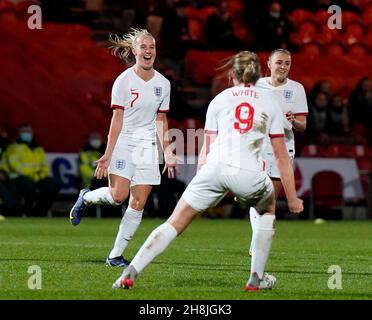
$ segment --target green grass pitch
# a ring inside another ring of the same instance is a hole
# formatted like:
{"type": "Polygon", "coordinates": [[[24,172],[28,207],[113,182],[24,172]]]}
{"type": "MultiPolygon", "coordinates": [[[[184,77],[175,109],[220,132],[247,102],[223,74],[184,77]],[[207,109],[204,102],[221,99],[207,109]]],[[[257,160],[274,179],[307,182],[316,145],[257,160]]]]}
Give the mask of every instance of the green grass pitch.
{"type": "MultiPolygon", "coordinates": [[[[266,269],[278,278],[277,285],[272,291],[246,292],[242,289],[248,277],[250,263],[248,252],[251,230],[247,220],[222,220],[196,219],[181,237],[174,241],[168,249],[143,271],[132,290],[111,290],[111,284],[121,273],[121,269],[105,267],[104,261],[114,241],[120,219],[84,219],[78,227],[71,226],[66,218],[9,218],[0,222],[0,299],[81,299],[164,300],[221,300],[286,299],[297,300],[320,299],[372,299],[372,222],[346,221],[329,221],[321,226],[308,221],[277,221],[272,251],[266,269]],[[28,281],[33,274],[28,273],[28,268],[33,265],[40,266],[42,274],[42,289],[32,290],[28,288],[28,281]],[[329,289],[327,283],[332,274],[327,269],[333,265],[339,266],[342,272],[341,289],[329,289]]],[[[127,250],[126,258],[132,258],[151,230],[164,221],[159,219],[144,219],[138,231],[127,250]]]]}

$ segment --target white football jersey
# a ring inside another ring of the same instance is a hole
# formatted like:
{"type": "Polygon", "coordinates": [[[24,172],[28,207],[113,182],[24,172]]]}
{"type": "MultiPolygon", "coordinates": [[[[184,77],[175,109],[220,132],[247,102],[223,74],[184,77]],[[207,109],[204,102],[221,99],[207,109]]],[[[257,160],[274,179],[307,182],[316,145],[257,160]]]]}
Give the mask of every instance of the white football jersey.
{"type": "Polygon", "coordinates": [[[279,106],[270,91],[254,86],[247,86],[241,85],[224,90],[213,99],[209,105],[206,118],[205,131],[218,133],[216,140],[210,147],[210,151],[207,157],[207,162],[222,162],[232,166],[257,171],[262,171],[262,164],[261,153],[263,152],[265,136],[270,135],[271,137],[280,136],[284,136],[283,125],[281,114],[277,112],[279,106]]]}
{"type": "MultiPolygon", "coordinates": [[[[307,101],[305,91],[303,86],[299,83],[288,78],[285,84],[276,87],[271,85],[268,80],[271,79],[268,77],[262,77],[257,81],[256,86],[265,89],[271,90],[275,96],[280,105],[283,118],[283,124],[285,135],[285,140],[288,151],[292,150],[294,155],[294,146],[295,148],[294,135],[292,129],[292,124],[287,120],[285,114],[290,111],[296,115],[308,115],[308,110],[307,101]]],[[[267,145],[267,151],[272,154],[272,148],[270,142],[267,145]]]]}
{"type": "Polygon", "coordinates": [[[132,66],[118,76],[113,85],[112,91],[111,108],[119,108],[124,110],[124,117],[123,126],[120,135],[133,140],[148,141],[152,143],[156,141],[156,117],[158,112],[168,112],[170,99],[170,82],[165,77],[155,70],[155,74],[153,78],[146,82],[136,74],[132,66]]]}

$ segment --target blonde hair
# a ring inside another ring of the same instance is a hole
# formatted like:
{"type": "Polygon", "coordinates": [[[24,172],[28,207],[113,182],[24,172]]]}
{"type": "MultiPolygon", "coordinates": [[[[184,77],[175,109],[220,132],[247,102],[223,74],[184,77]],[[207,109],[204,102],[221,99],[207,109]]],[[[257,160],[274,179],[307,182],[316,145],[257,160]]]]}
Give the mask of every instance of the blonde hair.
{"type": "Polygon", "coordinates": [[[128,33],[124,34],[122,38],[116,34],[109,34],[109,43],[111,44],[108,49],[111,49],[111,53],[115,56],[128,63],[134,61],[134,57],[132,53],[132,49],[136,46],[137,39],[142,36],[149,36],[155,38],[145,29],[141,29],[131,28],[128,33]]]}
{"type": "Polygon", "coordinates": [[[253,52],[247,51],[242,51],[231,57],[227,63],[224,67],[230,66],[235,75],[236,79],[241,83],[248,84],[248,83],[255,84],[258,79],[259,79],[261,75],[261,71],[260,60],[257,54],[253,52]]]}
{"type": "Polygon", "coordinates": [[[282,48],[278,48],[278,49],[273,50],[270,54],[268,58],[269,61],[275,53],[280,53],[287,54],[290,58],[291,56],[291,52],[287,50],[282,48]]]}

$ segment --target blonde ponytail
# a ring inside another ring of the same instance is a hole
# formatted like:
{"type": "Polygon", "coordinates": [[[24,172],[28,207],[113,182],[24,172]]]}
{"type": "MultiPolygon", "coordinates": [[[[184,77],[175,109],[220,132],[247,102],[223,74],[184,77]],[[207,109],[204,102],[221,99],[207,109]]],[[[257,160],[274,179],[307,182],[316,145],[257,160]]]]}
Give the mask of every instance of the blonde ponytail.
{"type": "Polygon", "coordinates": [[[249,51],[242,51],[231,58],[231,63],[232,69],[237,79],[240,83],[249,84],[247,83],[255,84],[258,79],[260,78],[261,74],[260,60],[257,54],[249,51]]]}
{"type": "Polygon", "coordinates": [[[132,54],[132,48],[134,48],[136,44],[137,39],[142,36],[147,36],[154,37],[145,29],[139,29],[131,28],[128,33],[123,36],[122,38],[116,34],[109,34],[109,42],[110,44],[109,49],[111,49],[111,53],[115,56],[127,63],[133,62],[134,58],[132,54]]]}

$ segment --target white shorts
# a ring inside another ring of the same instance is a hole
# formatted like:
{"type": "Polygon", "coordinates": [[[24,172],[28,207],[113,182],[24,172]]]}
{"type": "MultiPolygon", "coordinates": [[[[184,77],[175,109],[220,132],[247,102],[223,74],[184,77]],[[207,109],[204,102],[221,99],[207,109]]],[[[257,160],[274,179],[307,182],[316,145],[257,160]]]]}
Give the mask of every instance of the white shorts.
{"type": "MultiPolygon", "coordinates": [[[[269,177],[271,178],[275,178],[280,179],[280,176],[279,169],[277,168],[275,156],[274,154],[270,152],[271,153],[264,153],[265,166],[265,170],[269,177]]],[[[293,150],[289,150],[288,152],[292,166],[293,166],[294,155],[294,151],[293,150]]]]}
{"type": "Polygon", "coordinates": [[[160,175],[159,167],[158,150],[156,144],[151,146],[144,146],[137,144],[122,143],[118,141],[114,149],[111,160],[110,165],[108,169],[108,173],[120,176],[126,178],[131,181],[131,186],[140,185],[159,185],[161,180],[160,175]]]}
{"type": "Polygon", "coordinates": [[[265,209],[271,203],[274,190],[273,185],[269,177],[264,171],[259,172],[228,166],[230,165],[219,163],[207,163],[199,170],[186,189],[182,196],[183,198],[191,207],[200,212],[217,205],[229,191],[241,199],[248,204],[256,208],[260,212],[265,209]]]}

